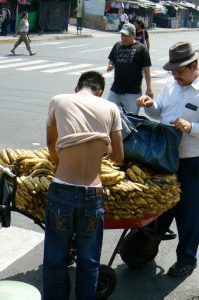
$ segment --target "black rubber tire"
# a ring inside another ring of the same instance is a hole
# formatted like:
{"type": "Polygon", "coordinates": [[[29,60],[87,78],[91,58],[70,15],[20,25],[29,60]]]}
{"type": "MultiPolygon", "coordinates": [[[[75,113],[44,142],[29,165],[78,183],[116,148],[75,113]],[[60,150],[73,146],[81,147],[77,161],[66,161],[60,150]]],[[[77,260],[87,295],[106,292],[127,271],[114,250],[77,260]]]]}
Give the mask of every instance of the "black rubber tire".
{"type": "Polygon", "coordinates": [[[117,285],[117,277],[115,272],[111,267],[102,264],[101,266],[100,264],[99,274],[97,291],[97,295],[96,299],[99,300],[104,300],[108,298],[112,293],[117,285]]]}
{"type": "Polygon", "coordinates": [[[10,227],[11,223],[11,212],[9,211],[5,211],[1,213],[1,219],[2,227],[6,228],[9,227],[10,227]]]}
{"type": "Polygon", "coordinates": [[[160,243],[160,240],[156,240],[149,237],[143,231],[139,229],[135,229],[130,232],[124,239],[120,248],[120,255],[123,261],[131,268],[139,268],[143,266],[151,260],[154,259],[158,252],[158,247],[160,243]]]}

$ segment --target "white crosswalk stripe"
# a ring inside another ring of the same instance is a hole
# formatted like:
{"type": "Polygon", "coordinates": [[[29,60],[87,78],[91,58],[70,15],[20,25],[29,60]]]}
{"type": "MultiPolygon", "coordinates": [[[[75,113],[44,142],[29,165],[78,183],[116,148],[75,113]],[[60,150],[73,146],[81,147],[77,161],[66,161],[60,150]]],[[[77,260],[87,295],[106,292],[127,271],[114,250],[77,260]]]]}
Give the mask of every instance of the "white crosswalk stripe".
{"type": "Polygon", "coordinates": [[[60,49],[64,49],[75,48],[79,47],[90,46],[90,44],[82,44],[78,45],[74,45],[66,46],[57,47],[60,49]]]}
{"type": "Polygon", "coordinates": [[[0,64],[2,64],[7,63],[5,64],[10,63],[22,61],[25,59],[16,58],[18,59],[5,59],[1,61],[0,60],[0,64]]]}
{"type": "Polygon", "coordinates": [[[169,78],[164,77],[166,78],[164,78],[153,81],[157,84],[163,85],[166,84],[166,83],[168,79],[169,78]]]}
{"type": "Polygon", "coordinates": [[[106,47],[93,49],[83,50],[79,52],[81,53],[92,52],[105,50],[113,48],[110,46],[108,47],[106,47]]]}
{"type": "MultiPolygon", "coordinates": [[[[106,64],[100,66],[90,63],[86,63],[74,64],[71,62],[62,62],[64,61],[58,62],[53,62],[46,60],[32,60],[25,58],[20,58],[6,57],[0,56],[0,69],[16,68],[17,71],[22,71],[26,72],[35,71],[51,74],[55,74],[61,72],[63,72],[68,75],[79,76],[84,72],[94,70],[101,72],[105,78],[110,78],[114,76],[114,71],[110,72],[106,72],[107,66],[106,64]]],[[[167,71],[158,68],[154,69],[152,67],[151,75],[152,79],[152,83],[161,85],[165,84],[169,76],[167,71]]],[[[65,46],[70,48],[77,47],[82,47],[89,44],[82,44],[78,45],[65,46]]],[[[94,51],[98,49],[89,49],[94,51]]],[[[101,49],[103,48],[99,48],[99,50],[101,49]]],[[[80,51],[83,52],[85,51],[80,51]]]]}
{"type": "Polygon", "coordinates": [[[161,75],[166,75],[169,73],[167,71],[163,70],[152,70],[151,75],[153,77],[155,77],[161,75]]]}
{"type": "Polygon", "coordinates": [[[21,68],[16,69],[22,71],[27,71],[36,70],[49,68],[54,67],[60,66],[64,66],[70,63],[64,62],[60,62],[56,63],[50,63],[42,65],[29,67],[21,68]]]}
{"type": "Polygon", "coordinates": [[[1,247],[0,264],[0,273],[10,265],[30,251],[41,242],[42,242],[44,238],[44,234],[12,226],[8,228],[1,228],[0,231],[0,243],[1,247]]]}
{"type": "Polygon", "coordinates": [[[80,71],[73,72],[67,73],[70,75],[81,75],[82,72],[86,72],[91,70],[94,71],[95,70],[96,71],[100,71],[108,69],[107,68],[107,66],[102,66],[104,67],[94,67],[93,69],[93,67],[89,69],[84,69],[80,71]]]}
{"type": "Polygon", "coordinates": [[[46,60],[37,60],[33,61],[24,61],[10,64],[6,65],[8,64],[4,65],[0,65],[0,69],[5,69],[15,67],[26,65],[30,65],[37,64],[44,62],[46,62],[46,60]]]}
{"type": "MultiPolygon", "coordinates": [[[[62,41],[58,42],[48,42],[38,43],[34,43],[34,47],[37,46],[41,46],[50,45],[54,46],[52,45],[58,45],[66,43],[64,42],[60,42],[62,41]]],[[[26,46],[21,46],[24,47],[26,46]]]]}
{"type": "Polygon", "coordinates": [[[72,65],[74,66],[65,67],[54,69],[41,71],[41,72],[50,73],[54,73],[66,71],[74,69],[78,69],[88,67],[93,65],[91,64],[80,64],[78,65],[72,65]]]}
{"type": "Polygon", "coordinates": [[[114,72],[113,71],[111,72],[107,72],[102,75],[106,78],[113,77],[114,76],[114,72]]]}

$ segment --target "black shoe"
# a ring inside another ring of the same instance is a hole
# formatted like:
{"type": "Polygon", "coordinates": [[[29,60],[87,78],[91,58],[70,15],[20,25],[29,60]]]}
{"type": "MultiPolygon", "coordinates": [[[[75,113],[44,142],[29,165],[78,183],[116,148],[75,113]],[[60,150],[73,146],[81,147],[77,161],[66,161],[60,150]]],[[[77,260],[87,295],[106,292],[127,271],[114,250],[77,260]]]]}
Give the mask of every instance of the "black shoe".
{"type": "Polygon", "coordinates": [[[184,264],[176,262],[176,263],[172,265],[169,269],[167,273],[168,276],[174,277],[185,276],[189,276],[197,266],[197,264],[184,264]]]}
{"type": "Polygon", "coordinates": [[[30,56],[36,55],[36,53],[30,53],[30,56]]]}
{"type": "Polygon", "coordinates": [[[11,53],[13,53],[15,56],[15,52],[12,48],[11,51],[10,49],[11,53]]]}

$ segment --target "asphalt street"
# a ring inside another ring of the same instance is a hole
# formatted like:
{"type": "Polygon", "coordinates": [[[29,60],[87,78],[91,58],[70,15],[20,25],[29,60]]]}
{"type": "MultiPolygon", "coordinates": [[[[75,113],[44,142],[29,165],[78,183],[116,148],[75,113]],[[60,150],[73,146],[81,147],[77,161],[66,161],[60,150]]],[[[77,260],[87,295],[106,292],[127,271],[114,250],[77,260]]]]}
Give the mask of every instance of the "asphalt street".
{"type": "MultiPolygon", "coordinates": [[[[112,46],[120,37],[118,33],[110,33],[87,29],[83,29],[81,35],[76,33],[76,28],[71,26],[68,34],[60,34],[32,35],[32,47],[38,54],[33,57],[29,57],[23,45],[18,48],[16,56],[11,55],[10,50],[14,41],[12,37],[5,39],[0,39],[0,72],[1,76],[0,85],[1,137],[0,144],[1,148],[9,147],[29,149],[35,149],[45,146],[45,124],[49,99],[54,95],[60,93],[72,93],[79,76],[85,70],[94,69],[98,70],[104,74],[106,81],[106,88],[103,96],[106,97],[113,79],[113,73],[106,73],[107,57],[112,46]]],[[[122,260],[118,253],[115,258],[111,267],[116,273],[118,283],[109,300],[199,300],[199,272],[196,268],[190,277],[184,278],[169,278],[166,274],[167,270],[175,261],[175,250],[177,243],[177,238],[174,240],[161,242],[157,257],[141,269],[130,269],[122,260]]],[[[35,225],[33,221],[18,213],[12,213],[12,226],[7,229],[0,229],[0,243],[1,247],[0,266],[0,279],[9,279],[22,281],[32,284],[42,291],[42,265],[44,232],[39,226],[35,225]]],[[[156,95],[167,81],[169,74],[163,70],[162,65],[168,60],[168,48],[176,41],[189,39],[193,44],[196,51],[199,47],[198,31],[189,31],[184,29],[174,31],[166,30],[157,31],[150,34],[151,44],[152,72],[153,88],[156,95]]],[[[107,265],[123,230],[113,229],[115,230],[105,229],[104,234],[104,239],[101,263],[107,265]]],[[[70,267],[72,282],[74,288],[75,264],[70,267]]],[[[75,300],[74,289],[72,290],[71,300],[75,300]]],[[[175,232],[175,223],[171,227],[175,232]]],[[[143,92],[146,87],[143,81],[143,92]]]]}

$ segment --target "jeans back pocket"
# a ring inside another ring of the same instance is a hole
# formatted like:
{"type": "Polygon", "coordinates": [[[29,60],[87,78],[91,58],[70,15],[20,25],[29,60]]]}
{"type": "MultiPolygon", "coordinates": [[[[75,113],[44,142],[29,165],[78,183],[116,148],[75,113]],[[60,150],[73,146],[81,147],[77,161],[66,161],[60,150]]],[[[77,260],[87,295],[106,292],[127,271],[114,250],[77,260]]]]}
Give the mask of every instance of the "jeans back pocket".
{"type": "Polygon", "coordinates": [[[55,203],[50,202],[49,204],[48,202],[47,213],[46,215],[48,219],[47,221],[51,229],[58,232],[67,232],[72,231],[73,227],[73,208],[62,205],[55,203]]]}
{"type": "Polygon", "coordinates": [[[86,208],[85,210],[84,208],[84,213],[83,213],[81,222],[80,227],[80,231],[87,234],[91,233],[97,230],[99,226],[101,226],[103,222],[104,210],[103,208],[94,209],[92,208],[86,208]]]}

